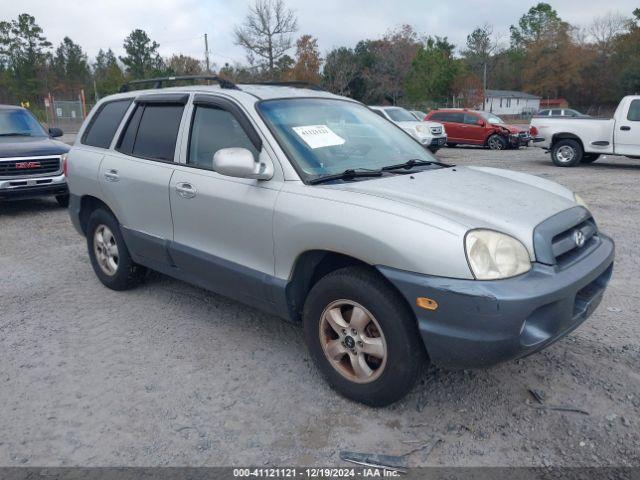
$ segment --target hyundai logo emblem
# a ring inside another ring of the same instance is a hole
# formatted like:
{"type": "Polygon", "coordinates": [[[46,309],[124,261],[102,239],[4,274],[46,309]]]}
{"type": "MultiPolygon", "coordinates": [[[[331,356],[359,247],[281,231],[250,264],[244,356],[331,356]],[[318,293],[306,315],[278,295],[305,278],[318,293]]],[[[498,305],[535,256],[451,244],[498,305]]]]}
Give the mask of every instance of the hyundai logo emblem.
{"type": "Polygon", "coordinates": [[[576,230],[575,232],[574,230],[573,238],[575,243],[577,247],[582,247],[585,243],[585,237],[584,233],[580,230],[576,230]]]}

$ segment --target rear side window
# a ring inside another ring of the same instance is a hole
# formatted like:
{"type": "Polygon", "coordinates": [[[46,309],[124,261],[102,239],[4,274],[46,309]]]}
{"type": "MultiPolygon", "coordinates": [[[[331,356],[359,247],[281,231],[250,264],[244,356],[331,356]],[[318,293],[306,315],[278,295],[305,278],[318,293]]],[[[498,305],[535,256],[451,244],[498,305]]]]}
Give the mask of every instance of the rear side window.
{"type": "Polygon", "coordinates": [[[475,115],[467,113],[467,114],[464,115],[464,122],[465,124],[476,125],[478,124],[478,117],[475,115]]]}
{"type": "Polygon", "coordinates": [[[541,110],[538,114],[538,115],[543,116],[548,116],[549,114],[549,110],[541,110]]]}
{"type": "Polygon", "coordinates": [[[636,99],[631,102],[628,113],[627,120],[632,121],[640,121],[640,100],[636,99]]]}
{"type": "Polygon", "coordinates": [[[120,141],[118,150],[124,153],[144,158],[165,161],[173,161],[179,128],[185,105],[177,104],[140,104],[136,109],[130,120],[120,141]]]}
{"type": "Polygon", "coordinates": [[[447,120],[448,122],[457,123],[464,123],[464,114],[462,113],[453,113],[453,112],[447,114],[447,120]]]}
{"type": "Polygon", "coordinates": [[[429,118],[429,120],[436,120],[440,121],[444,120],[444,117],[442,113],[433,113],[429,118]]]}
{"type": "Polygon", "coordinates": [[[198,106],[194,114],[189,147],[188,164],[202,168],[213,169],[213,156],[219,150],[225,148],[244,148],[250,150],[257,160],[259,153],[254,145],[240,124],[230,112],[219,108],[198,106]]]}
{"type": "Polygon", "coordinates": [[[93,117],[84,134],[82,140],[82,144],[103,148],[109,148],[114,135],[125,113],[131,104],[132,99],[114,101],[103,104],[93,117]]]}
{"type": "Polygon", "coordinates": [[[560,116],[562,115],[562,111],[559,109],[554,109],[550,111],[553,116],[560,116]]]}

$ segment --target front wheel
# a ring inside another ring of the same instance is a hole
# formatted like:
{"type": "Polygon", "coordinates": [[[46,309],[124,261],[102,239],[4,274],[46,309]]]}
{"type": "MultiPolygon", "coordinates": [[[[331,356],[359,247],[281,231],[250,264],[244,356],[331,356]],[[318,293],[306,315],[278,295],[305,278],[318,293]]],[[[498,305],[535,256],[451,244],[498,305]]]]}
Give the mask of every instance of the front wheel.
{"type": "Polygon", "coordinates": [[[489,149],[494,150],[503,150],[507,148],[507,142],[501,135],[497,134],[492,134],[487,140],[487,145],[489,149]]]}
{"type": "Polygon", "coordinates": [[[578,165],[581,161],[583,157],[583,150],[580,144],[576,140],[570,139],[563,139],[554,144],[551,150],[551,157],[554,164],[559,167],[572,167],[578,165]]]}
{"type": "Polygon", "coordinates": [[[303,315],[305,338],[313,359],[332,387],[347,398],[373,406],[385,406],[402,398],[411,390],[425,362],[426,355],[414,315],[406,303],[377,273],[361,267],[340,269],[325,276],[314,285],[306,299],[303,315]]]}

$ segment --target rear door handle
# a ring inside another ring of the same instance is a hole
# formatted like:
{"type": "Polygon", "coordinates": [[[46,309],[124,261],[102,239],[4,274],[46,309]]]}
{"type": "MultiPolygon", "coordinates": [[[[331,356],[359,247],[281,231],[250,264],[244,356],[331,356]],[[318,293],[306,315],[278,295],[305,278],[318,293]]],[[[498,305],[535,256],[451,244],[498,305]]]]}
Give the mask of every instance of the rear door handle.
{"type": "Polygon", "coordinates": [[[113,169],[110,169],[104,173],[104,178],[108,181],[112,182],[116,182],[120,180],[119,179],[118,171],[113,169]]]}
{"type": "Polygon", "coordinates": [[[625,131],[630,131],[631,129],[631,127],[629,126],[622,126],[621,125],[620,130],[625,131]]]}
{"type": "Polygon", "coordinates": [[[192,198],[196,196],[197,190],[191,184],[184,182],[176,184],[176,190],[178,195],[186,199],[192,198]]]}

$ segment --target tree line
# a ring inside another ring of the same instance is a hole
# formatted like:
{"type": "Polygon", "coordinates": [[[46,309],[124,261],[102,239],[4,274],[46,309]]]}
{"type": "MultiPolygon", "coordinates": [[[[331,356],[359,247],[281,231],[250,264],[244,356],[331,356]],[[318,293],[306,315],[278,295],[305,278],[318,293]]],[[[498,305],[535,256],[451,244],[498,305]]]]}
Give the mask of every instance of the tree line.
{"type": "MultiPolygon", "coordinates": [[[[234,32],[234,41],[247,52],[246,63],[225,63],[216,71],[219,75],[237,82],[268,81],[303,81],[322,85],[330,91],[368,103],[385,103],[417,106],[422,108],[449,103],[455,98],[459,105],[472,106],[482,102],[483,88],[525,91],[547,98],[566,98],[571,104],[584,107],[614,105],[622,95],[640,92],[640,7],[628,17],[611,13],[596,18],[587,26],[574,26],[563,20],[549,3],[539,3],[524,13],[505,36],[499,35],[491,24],[481,25],[468,34],[465,45],[455,46],[447,38],[420,33],[414,26],[404,25],[389,30],[379,38],[361,40],[353,47],[337,47],[321,55],[316,38],[306,33],[295,39],[298,29],[296,14],[280,0],[256,0],[234,32]]],[[[141,29],[134,29],[123,41],[124,56],[117,56],[111,48],[101,49],[92,61],[80,45],[67,36],[54,48],[32,15],[25,13],[12,20],[0,21],[0,103],[16,103],[26,101],[36,105],[50,93],[59,98],[76,98],[82,88],[87,98],[104,96],[116,92],[125,81],[159,76],[203,74],[207,68],[200,59],[180,54],[162,58],[159,52],[160,45],[141,29]]]]}

